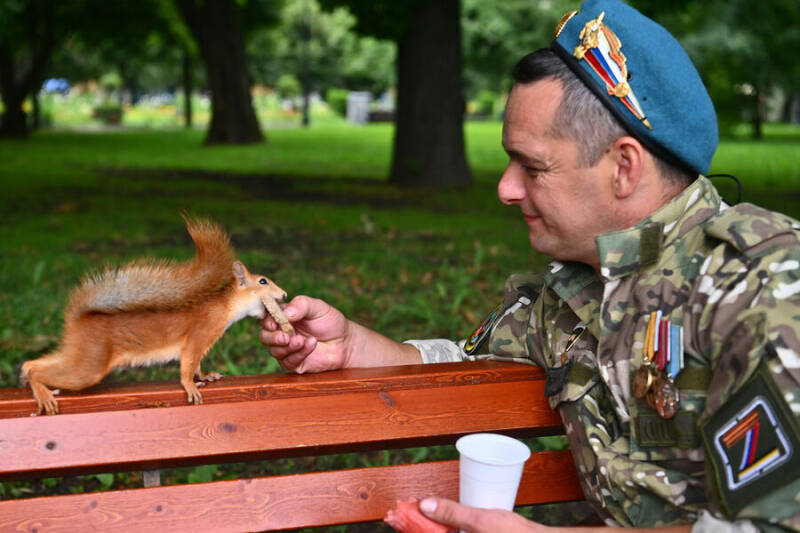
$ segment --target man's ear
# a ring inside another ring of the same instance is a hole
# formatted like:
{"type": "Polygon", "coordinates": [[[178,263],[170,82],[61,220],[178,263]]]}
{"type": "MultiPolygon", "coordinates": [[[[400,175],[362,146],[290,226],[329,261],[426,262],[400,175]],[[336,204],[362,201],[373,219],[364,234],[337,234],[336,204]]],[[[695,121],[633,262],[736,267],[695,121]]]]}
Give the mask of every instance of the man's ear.
{"type": "Polygon", "coordinates": [[[627,198],[636,191],[641,179],[644,168],[645,150],[638,140],[630,136],[619,137],[613,144],[611,148],[612,156],[616,164],[616,173],[614,177],[614,193],[616,198],[621,199],[627,198]]]}

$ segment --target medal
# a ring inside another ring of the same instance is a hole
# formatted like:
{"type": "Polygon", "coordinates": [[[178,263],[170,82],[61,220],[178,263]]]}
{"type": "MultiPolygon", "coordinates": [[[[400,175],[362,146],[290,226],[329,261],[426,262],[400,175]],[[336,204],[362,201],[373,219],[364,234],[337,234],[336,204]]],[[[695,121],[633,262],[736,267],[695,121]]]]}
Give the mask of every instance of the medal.
{"type": "Polygon", "coordinates": [[[645,397],[646,401],[648,405],[651,409],[656,410],[656,392],[661,385],[661,375],[656,375],[651,386],[648,390],[645,397]]]}
{"type": "Polygon", "coordinates": [[[649,363],[644,363],[637,371],[634,378],[634,393],[635,397],[640,399],[645,397],[645,396],[652,386],[655,377],[649,363]]]}
{"type": "Polygon", "coordinates": [[[644,341],[643,364],[636,371],[633,382],[633,393],[636,398],[644,399],[650,408],[654,410],[664,419],[671,419],[678,410],[680,402],[680,394],[673,381],[683,367],[682,327],[671,323],[667,318],[662,317],[662,311],[653,311],[650,316],[644,341]]]}
{"type": "Polygon", "coordinates": [[[652,366],[652,361],[654,353],[653,347],[656,330],[655,325],[656,324],[657,312],[651,313],[645,336],[643,354],[643,363],[636,372],[634,379],[634,396],[640,399],[644,398],[651,389],[657,374],[652,366]]]}
{"type": "Polygon", "coordinates": [[[661,381],[655,393],[655,397],[654,401],[656,410],[661,417],[665,419],[669,419],[673,417],[678,410],[680,402],[678,389],[671,380],[666,379],[661,381]]]}

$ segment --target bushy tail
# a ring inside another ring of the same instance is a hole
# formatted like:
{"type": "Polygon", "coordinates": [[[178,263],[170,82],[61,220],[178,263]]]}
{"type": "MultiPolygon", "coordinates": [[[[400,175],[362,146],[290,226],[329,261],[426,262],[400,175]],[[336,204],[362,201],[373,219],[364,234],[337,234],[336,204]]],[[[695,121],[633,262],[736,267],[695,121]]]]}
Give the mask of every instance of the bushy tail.
{"type": "Polygon", "coordinates": [[[219,225],[209,221],[184,217],[189,232],[196,246],[196,255],[192,260],[181,263],[169,260],[157,261],[135,261],[121,267],[85,277],[80,286],[76,288],[70,297],[65,318],[75,317],[86,312],[99,312],[112,313],[151,310],[172,310],[187,307],[203,301],[232,282],[232,264],[235,258],[229,237],[219,225]]]}

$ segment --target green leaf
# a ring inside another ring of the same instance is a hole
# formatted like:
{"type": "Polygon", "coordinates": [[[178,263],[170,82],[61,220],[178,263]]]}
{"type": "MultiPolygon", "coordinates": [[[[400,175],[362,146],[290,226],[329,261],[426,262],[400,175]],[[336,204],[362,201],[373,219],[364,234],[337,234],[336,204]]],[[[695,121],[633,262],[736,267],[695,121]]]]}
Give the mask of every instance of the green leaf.
{"type": "Polygon", "coordinates": [[[108,490],[114,482],[114,474],[108,473],[98,474],[94,476],[100,483],[103,490],[108,490]]]}
{"type": "Polygon", "coordinates": [[[192,469],[187,478],[189,483],[209,482],[213,480],[218,470],[218,465],[202,465],[192,469]]]}

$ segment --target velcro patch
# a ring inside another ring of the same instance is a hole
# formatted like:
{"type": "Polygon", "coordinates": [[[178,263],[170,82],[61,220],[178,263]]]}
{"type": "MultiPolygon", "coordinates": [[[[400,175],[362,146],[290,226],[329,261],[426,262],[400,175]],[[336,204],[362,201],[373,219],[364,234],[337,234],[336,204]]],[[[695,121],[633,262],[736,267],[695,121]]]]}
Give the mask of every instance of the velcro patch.
{"type": "Polygon", "coordinates": [[[727,402],[719,411],[703,424],[702,431],[707,453],[715,474],[717,490],[720,500],[729,517],[733,518],[743,507],[788,483],[800,478],[800,429],[791,411],[786,404],[770,375],[766,363],[762,362],[756,372],[727,402]]]}
{"type": "MultiPolygon", "coordinates": [[[[688,411],[678,411],[672,419],[665,419],[653,412],[643,410],[635,419],[637,442],[641,448],[653,447],[676,447],[686,449],[697,448],[700,444],[700,439],[696,429],[697,413],[688,411]]],[[[646,405],[644,401],[640,404],[646,405]]]]}

